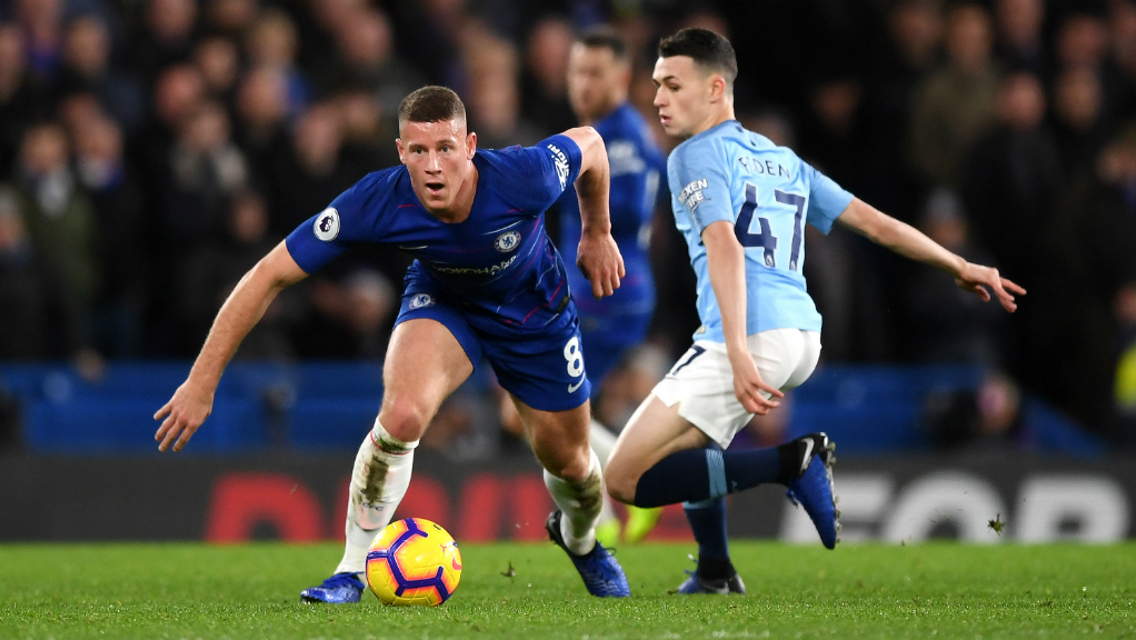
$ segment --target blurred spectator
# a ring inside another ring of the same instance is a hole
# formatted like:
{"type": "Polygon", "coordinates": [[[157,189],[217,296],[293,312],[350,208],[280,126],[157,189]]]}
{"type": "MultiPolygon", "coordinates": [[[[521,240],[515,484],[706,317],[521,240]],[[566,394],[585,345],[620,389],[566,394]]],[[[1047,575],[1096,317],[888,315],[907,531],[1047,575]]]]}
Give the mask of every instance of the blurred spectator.
{"type": "Polygon", "coordinates": [[[9,186],[16,206],[30,237],[33,249],[58,279],[69,316],[75,319],[79,339],[85,346],[89,337],[89,325],[91,306],[101,278],[97,249],[98,233],[97,220],[90,203],[82,193],[69,166],[69,143],[62,128],[54,124],[41,124],[29,127],[22,142],[18,174],[9,186]]]}
{"type": "Polygon", "coordinates": [[[0,23],[0,180],[10,175],[16,160],[21,139],[28,125],[45,110],[45,102],[42,88],[27,72],[23,35],[14,23],[0,23]]]}
{"type": "Polygon", "coordinates": [[[1055,38],[1055,56],[1058,70],[1073,67],[1081,67],[1094,70],[1101,69],[1110,52],[1108,27],[1103,17],[1096,12],[1088,9],[1088,5],[1079,5],[1061,19],[1055,38]]]}
{"type": "Polygon", "coordinates": [[[555,131],[543,132],[521,117],[518,58],[515,47],[509,42],[490,37],[469,46],[465,51],[469,76],[468,94],[465,98],[468,110],[469,128],[478,135],[478,148],[496,149],[518,144],[530,146],[555,131]]]}
{"type": "Polygon", "coordinates": [[[996,0],[994,13],[996,25],[996,52],[998,57],[1007,68],[1028,71],[1040,78],[1048,78],[1048,53],[1046,49],[1042,31],[1044,24],[1046,9],[1044,0],[996,0]]]}
{"type": "Polygon", "coordinates": [[[147,85],[151,85],[172,65],[186,62],[190,58],[197,15],[197,0],[148,0],[142,25],[133,39],[133,52],[129,57],[147,85]]]}
{"type": "MultiPolygon", "coordinates": [[[[211,326],[213,318],[238,282],[276,243],[267,237],[268,217],[264,198],[254,191],[240,191],[230,200],[224,238],[220,241],[203,246],[188,258],[179,289],[180,318],[183,324],[186,346],[191,350],[203,342],[211,326]]],[[[243,359],[287,359],[295,355],[289,337],[290,324],[297,313],[296,291],[284,291],[270,304],[262,318],[245,339],[235,357],[243,359]]]]}
{"type": "Polygon", "coordinates": [[[1047,229],[1052,221],[1054,206],[1066,182],[1054,141],[1043,124],[1046,108],[1045,98],[1040,80],[1029,72],[1017,72],[1008,76],[1001,82],[998,94],[997,124],[993,130],[977,141],[964,167],[964,201],[974,223],[974,231],[979,244],[992,252],[995,261],[1003,272],[1027,288],[1039,279],[1038,269],[1045,263],[1041,242],[1042,234],[1026,231],[1047,229]]]}
{"type": "Polygon", "coordinates": [[[270,9],[262,12],[250,30],[246,39],[246,48],[251,66],[272,69],[282,74],[286,86],[287,110],[290,117],[298,114],[309,102],[311,90],[310,84],[296,64],[298,45],[296,28],[290,17],[282,11],[270,9]]]}
{"type": "Polygon", "coordinates": [[[144,97],[138,85],[125,74],[111,66],[111,43],[106,23],[91,14],[71,20],[67,28],[62,67],[57,84],[57,93],[62,96],[77,92],[89,93],[95,96],[103,108],[127,131],[135,131],[141,126],[145,115],[144,97]]]}
{"type": "Polygon", "coordinates": [[[240,65],[238,48],[232,39],[220,36],[212,36],[201,40],[194,49],[194,61],[202,76],[207,94],[212,99],[218,100],[227,106],[232,103],[240,65]]]}
{"type": "Polygon", "coordinates": [[[259,8],[257,0],[205,0],[206,13],[206,22],[211,32],[217,33],[230,38],[237,39],[246,32],[255,19],[259,8]]]}
{"type": "Polygon", "coordinates": [[[167,239],[177,244],[181,251],[191,251],[199,245],[220,237],[223,224],[225,206],[229,198],[247,184],[248,170],[243,154],[231,140],[229,118],[224,108],[217,102],[204,102],[189,116],[169,156],[172,180],[165,194],[162,210],[164,232],[167,239]]]}
{"type": "Polygon", "coordinates": [[[342,91],[334,97],[334,103],[338,110],[343,128],[344,147],[343,153],[348,163],[359,168],[364,173],[396,165],[400,162],[394,141],[398,136],[397,119],[384,118],[381,107],[370,93],[360,90],[342,91]]]}
{"type": "Polygon", "coordinates": [[[963,450],[974,453],[1015,451],[1033,448],[1028,425],[1022,414],[1022,394],[1019,386],[1005,374],[996,371],[984,377],[977,389],[934,394],[929,398],[924,419],[933,442],[940,447],[951,450],[963,450]]]}
{"type": "Polygon", "coordinates": [[[148,240],[153,232],[147,215],[142,187],[133,168],[128,166],[123,155],[123,133],[115,122],[104,116],[81,120],[75,130],[76,153],[75,164],[77,178],[88,194],[94,209],[99,231],[98,258],[103,279],[95,300],[93,340],[99,351],[111,357],[140,357],[142,349],[143,325],[152,271],[148,240]]]}
{"type": "Polygon", "coordinates": [[[972,144],[995,123],[998,74],[991,56],[992,28],[989,13],[981,5],[967,2],[954,5],[948,10],[945,41],[948,58],[946,66],[926,79],[917,91],[912,112],[909,139],[909,158],[913,167],[933,185],[954,186],[959,184],[966,155],[972,144]]]}
{"type": "Polygon", "coordinates": [[[1117,432],[1118,439],[1125,447],[1136,448],[1136,280],[1132,280],[1120,288],[1115,298],[1115,308],[1118,328],[1119,348],[1114,381],[1115,403],[1118,417],[1117,432]]]}
{"type": "MultiPolygon", "coordinates": [[[[1000,330],[1004,316],[997,306],[984,303],[970,292],[960,289],[949,276],[936,270],[923,268],[914,272],[903,298],[909,304],[913,359],[921,361],[978,364],[991,366],[1000,365],[1000,330]]],[[[966,213],[958,196],[949,190],[938,190],[928,198],[920,227],[923,232],[944,247],[969,261],[985,264],[995,264],[991,257],[975,247],[969,236],[966,213]]]]}
{"type": "Polygon", "coordinates": [[[576,126],[577,121],[568,103],[566,80],[567,74],[568,54],[575,37],[571,26],[565,19],[551,15],[539,21],[528,30],[521,87],[523,116],[542,130],[550,134],[576,126]]]}
{"type": "Polygon", "coordinates": [[[1068,193],[1048,234],[1047,262],[1053,269],[1030,290],[1039,314],[1045,314],[1045,321],[1024,336],[1029,352],[1021,354],[1019,366],[1023,371],[1034,371],[1033,386],[1089,427],[1101,433],[1108,427],[1113,403],[1111,366],[1115,353],[1113,300],[1124,283],[1136,278],[1136,258],[1132,239],[1136,237],[1136,130],[1131,125],[1114,138],[1099,155],[1096,173],[1068,193]],[[1069,349],[1069,336],[1077,336],[1077,348],[1069,349]]]}
{"type": "Polygon", "coordinates": [[[251,172],[258,182],[263,183],[271,179],[272,166],[281,157],[289,153],[289,142],[286,127],[288,106],[287,97],[287,78],[283,71],[277,67],[261,66],[253,69],[243,78],[238,89],[236,105],[236,119],[237,123],[235,139],[247,157],[251,172]]]}
{"type": "Polygon", "coordinates": [[[5,309],[0,315],[0,360],[30,360],[67,357],[77,342],[76,318],[71,314],[49,266],[40,259],[28,234],[13,191],[8,187],[0,187],[0,308],[5,309]]]}
{"type": "Polygon", "coordinates": [[[327,207],[333,199],[364,176],[363,172],[342,160],[341,153],[343,141],[342,125],[336,109],[328,103],[314,106],[299,118],[294,129],[290,152],[285,154],[275,163],[270,181],[270,237],[282,239],[301,223],[327,207]]]}
{"type": "Polygon", "coordinates": [[[328,96],[338,87],[366,89],[374,94],[383,113],[393,119],[403,98],[409,93],[426,83],[411,65],[397,58],[394,47],[392,27],[386,14],[378,9],[370,9],[357,12],[349,22],[341,27],[338,42],[343,65],[336,75],[320,77],[316,80],[332,81],[321,88],[321,95],[328,96]]]}
{"type": "Polygon", "coordinates": [[[55,79],[62,56],[64,41],[63,26],[64,0],[15,0],[16,11],[15,16],[25,38],[25,48],[28,58],[28,67],[32,75],[44,82],[51,82],[55,79]]]}
{"type": "Polygon", "coordinates": [[[397,294],[390,282],[380,273],[371,269],[357,269],[338,281],[322,278],[312,281],[311,296],[313,306],[311,315],[297,333],[297,346],[302,357],[324,359],[350,359],[363,358],[382,362],[399,301],[397,294]]]}
{"type": "Polygon", "coordinates": [[[1098,72],[1084,67],[1073,67],[1062,71],[1055,80],[1053,90],[1053,109],[1052,118],[1054,137],[1060,155],[1063,174],[1070,179],[1078,179],[1082,173],[1092,170],[1094,160],[1106,142],[1111,129],[1103,108],[1103,90],[1098,72]]]}

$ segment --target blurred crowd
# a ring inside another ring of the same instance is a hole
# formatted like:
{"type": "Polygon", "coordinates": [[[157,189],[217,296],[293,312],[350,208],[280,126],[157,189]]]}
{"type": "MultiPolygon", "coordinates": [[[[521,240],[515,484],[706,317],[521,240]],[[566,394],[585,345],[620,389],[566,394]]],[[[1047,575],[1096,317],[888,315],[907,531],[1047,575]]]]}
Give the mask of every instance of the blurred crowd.
{"type": "MultiPolygon", "coordinates": [[[[426,83],[446,84],[462,95],[482,148],[531,143],[576,124],[565,95],[566,57],[576,32],[601,22],[615,25],[636,51],[632,100],[653,123],[651,70],[658,38],[684,26],[705,26],[730,37],[739,53],[736,111],[743,124],[794,150],[852,192],[971,260],[991,263],[1030,291],[1013,317],[960,291],[946,275],[913,265],[845,232],[809,236],[806,276],[825,320],[824,359],[829,362],[959,362],[985,364],[1100,433],[1119,437],[1136,432],[1136,3],[1130,0],[993,0],[986,2],[919,0],[769,0],[761,2],[629,0],[6,0],[0,11],[0,360],[186,358],[195,355],[218,308],[240,277],[271,247],[366,173],[395,164],[396,109],[404,94],[426,83]]],[[[353,252],[277,299],[241,348],[240,358],[380,358],[384,353],[408,259],[391,248],[353,252]]],[[[651,341],[664,363],[685,349],[695,325],[692,272],[669,210],[658,211],[653,244],[660,304],[651,341]]],[[[609,399],[610,421],[627,409],[609,399]]]]}

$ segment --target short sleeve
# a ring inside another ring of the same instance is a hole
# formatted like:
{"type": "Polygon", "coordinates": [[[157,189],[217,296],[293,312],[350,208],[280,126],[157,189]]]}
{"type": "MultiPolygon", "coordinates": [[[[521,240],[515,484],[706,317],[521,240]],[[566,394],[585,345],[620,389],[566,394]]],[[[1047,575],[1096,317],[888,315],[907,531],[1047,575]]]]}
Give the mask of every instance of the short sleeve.
{"type": "Polygon", "coordinates": [[[512,186],[516,188],[520,200],[519,205],[522,209],[535,215],[544,211],[556,201],[566,189],[574,184],[580,173],[582,162],[582,152],[578,145],[570,138],[561,134],[556,134],[531,147],[518,148],[514,153],[510,153],[514,162],[514,168],[519,171],[512,186]]]}
{"type": "Polygon", "coordinates": [[[853,195],[841,187],[834,181],[807,163],[801,162],[810,186],[809,201],[806,217],[807,222],[822,232],[828,234],[834,222],[852,201],[853,195]]]}
{"type": "MultiPolygon", "coordinates": [[[[353,242],[363,239],[364,234],[374,236],[373,226],[367,218],[376,214],[382,204],[378,202],[383,190],[377,186],[383,183],[382,172],[368,175],[333,200],[328,207],[299,225],[286,239],[286,245],[291,256],[305,273],[312,274],[343,253],[353,242]]],[[[369,241],[380,242],[380,237],[368,237],[369,241]]]]}
{"type": "Polygon", "coordinates": [[[735,218],[730,192],[730,180],[720,161],[720,155],[712,141],[708,140],[680,147],[672,154],[667,173],[673,173],[672,188],[679,190],[673,196],[679,207],[685,210],[696,224],[699,234],[711,223],[718,221],[734,222],[735,218]]]}

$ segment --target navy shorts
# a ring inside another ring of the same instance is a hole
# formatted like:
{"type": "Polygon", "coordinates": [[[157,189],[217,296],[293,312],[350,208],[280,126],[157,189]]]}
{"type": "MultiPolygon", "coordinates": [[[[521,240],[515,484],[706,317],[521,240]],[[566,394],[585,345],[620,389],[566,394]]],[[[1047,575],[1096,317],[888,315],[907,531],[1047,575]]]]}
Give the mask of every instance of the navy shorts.
{"type": "Polygon", "coordinates": [[[645,338],[653,316],[653,310],[640,313],[629,313],[614,315],[579,313],[581,337],[588,366],[588,377],[593,384],[593,397],[599,389],[605,377],[634,348],[641,344],[645,338]]]}
{"type": "Polygon", "coordinates": [[[562,411],[576,409],[590,398],[591,385],[585,372],[583,354],[574,304],[570,300],[553,325],[537,334],[527,333],[504,337],[476,330],[458,305],[449,302],[435,292],[427,292],[415,287],[404,292],[396,325],[411,319],[428,318],[441,323],[452,333],[476,368],[484,357],[491,365],[501,386],[530,407],[544,411],[562,411]]]}

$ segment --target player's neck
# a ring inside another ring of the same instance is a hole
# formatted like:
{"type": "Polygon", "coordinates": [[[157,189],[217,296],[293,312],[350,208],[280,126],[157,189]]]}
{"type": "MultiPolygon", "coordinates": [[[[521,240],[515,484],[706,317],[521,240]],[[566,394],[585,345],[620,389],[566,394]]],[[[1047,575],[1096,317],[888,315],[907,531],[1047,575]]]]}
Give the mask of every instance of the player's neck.
{"type": "Polygon", "coordinates": [[[724,122],[736,119],[735,113],[732,103],[722,105],[719,109],[712,110],[705,120],[697,127],[693,131],[691,136],[697,135],[715,127],[724,122]]]}

